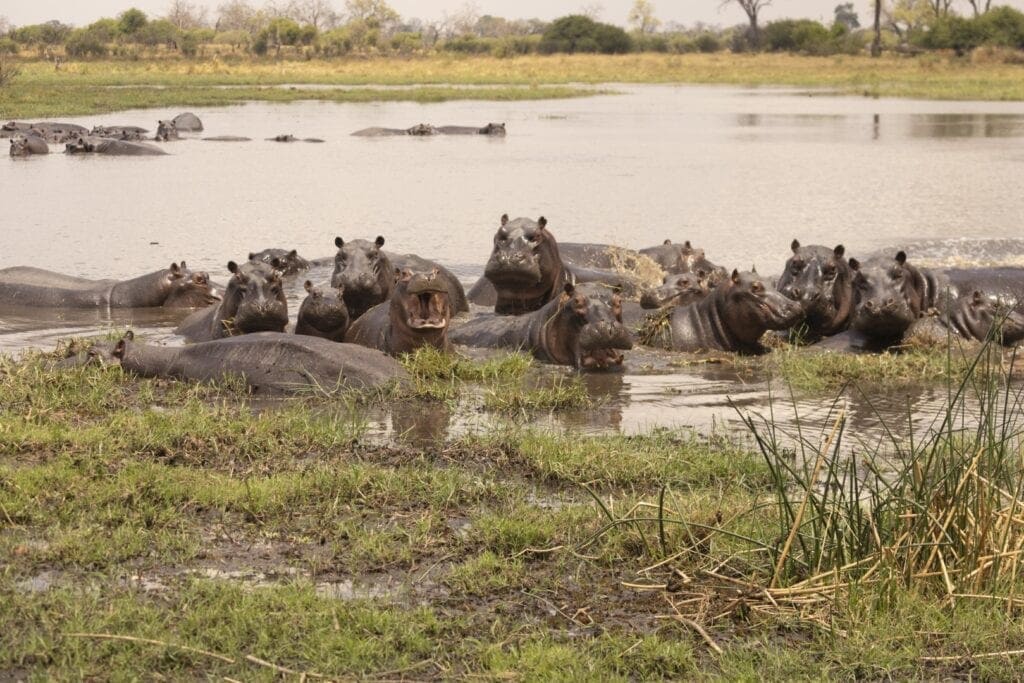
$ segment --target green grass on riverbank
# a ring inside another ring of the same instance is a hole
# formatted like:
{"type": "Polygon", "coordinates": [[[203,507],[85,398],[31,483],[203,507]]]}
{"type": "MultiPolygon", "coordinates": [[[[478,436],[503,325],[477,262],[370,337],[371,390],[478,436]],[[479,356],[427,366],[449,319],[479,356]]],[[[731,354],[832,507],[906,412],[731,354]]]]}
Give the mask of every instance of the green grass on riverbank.
{"type": "Polygon", "coordinates": [[[808,57],[783,54],[736,55],[721,53],[685,55],[642,54],[617,56],[595,55],[526,56],[508,59],[443,55],[408,59],[393,58],[295,61],[248,60],[159,60],[71,62],[57,71],[47,62],[24,62],[19,80],[0,93],[0,118],[18,118],[101,113],[131,108],[220,105],[250,100],[291,101],[306,99],[351,102],[403,100],[429,102],[457,99],[516,100],[591,95],[571,84],[634,83],[683,83],[830,88],[846,94],[939,99],[1024,100],[1024,66],[997,61],[972,60],[934,54],[911,57],[889,56],[876,60],[861,56],[808,57]],[[319,91],[278,89],[267,87],[284,84],[323,84],[337,88],[319,91]],[[404,91],[381,90],[353,91],[342,86],[418,86],[404,91]],[[246,86],[229,92],[215,86],[246,86]]]}

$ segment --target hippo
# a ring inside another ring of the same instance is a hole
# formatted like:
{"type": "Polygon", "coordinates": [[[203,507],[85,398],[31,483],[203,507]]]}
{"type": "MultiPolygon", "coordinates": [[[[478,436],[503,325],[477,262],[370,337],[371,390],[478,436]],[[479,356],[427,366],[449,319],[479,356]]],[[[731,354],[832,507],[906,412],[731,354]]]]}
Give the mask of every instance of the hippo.
{"type": "Polygon", "coordinates": [[[21,134],[26,134],[31,129],[33,124],[24,122],[10,121],[0,125],[0,138],[11,137],[21,134]]]}
{"type": "Polygon", "coordinates": [[[263,331],[284,331],[288,323],[287,301],[284,294],[280,275],[265,265],[256,263],[240,265],[230,260],[227,268],[232,274],[222,299],[218,304],[192,314],[181,323],[175,332],[191,342],[208,340],[263,331]]]}
{"type": "Polygon", "coordinates": [[[30,125],[29,132],[35,133],[51,144],[63,144],[80,136],[85,135],[89,132],[85,127],[77,124],[64,123],[58,122],[38,122],[30,125]]]}
{"type": "Polygon", "coordinates": [[[407,269],[418,271],[438,270],[439,277],[447,283],[449,291],[449,300],[455,313],[468,311],[469,307],[464,289],[456,276],[438,264],[411,254],[402,255],[383,251],[384,237],[378,236],[374,242],[358,239],[345,242],[340,236],[335,238],[335,245],[338,250],[335,256],[331,285],[335,287],[344,287],[344,297],[353,321],[374,306],[390,298],[396,271],[407,269]]]}
{"type": "Polygon", "coordinates": [[[377,127],[372,127],[360,130],[352,133],[353,136],[370,137],[403,136],[430,136],[438,134],[438,129],[428,124],[421,123],[406,129],[401,129],[377,127]]]}
{"type": "Polygon", "coordinates": [[[90,131],[89,135],[95,137],[121,139],[119,140],[139,141],[143,140],[149,131],[143,128],[135,126],[96,126],[90,131]]]}
{"type": "Polygon", "coordinates": [[[694,248],[689,240],[685,241],[682,245],[672,243],[671,239],[667,239],[660,245],[640,249],[639,253],[651,259],[656,263],[667,273],[689,273],[701,270],[708,274],[710,282],[715,286],[726,279],[726,269],[709,261],[706,257],[703,249],[694,248]]]}
{"type": "Polygon", "coordinates": [[[202,141],[225,142],[246,142],[251,141],[251,138],[242,136],[223,135],[221,136],[210,136],[201,138],[202,141]]]}
{"type": "Polygon", "coordinates": [[[10,156],[15,157],[22,157],[34,155],[45,155],[49,154],[49,147],[46,141],[41,137],[37,135],[29,134],[10,138],[10,156]]]}
{"type": "Polygon", "coordinates": [[[349,314],[343,298],[343,288],[331,288],[325,291],[322,287],[315,287],[311,281],[305,280],[304,287],[307,294],[300,307],[295,328],[295,334],[315,336],[338,342],[344,341],[350,322],[349,314]]]}
{"type": "Polygon", "coordinates": [[[945,269],[941,272],[948,279],[951,285],[961,292],[968,292],[978,289],[990,296],[996,296],[1004,303],[1012,307],[1016,312],[1024,313],[1024,268],[1018,267],[994,267],[990,268],[945,269]]]}
{"type": "Polygon", "coordinates": [[[510,220],[507,214],[501,216],[501,224],[493,240],[493,250],[484,270],[484,277],[494,288],[496,293],[495,312],[500,315],[515,315],[535,311],[557,298],[571,280],[571,276],[561,259],[557,243],[552,234],[546,229],[547,221],[543,216],[536,221],[525,218],[510,220]]]}
{"type": "Polygon", "coordinates": [[[450,335],[452,342],[468,346],[529,350],[536,359],[549,363],[567,365],[580,369],[605,369],[622,364],[624,357],[621,351],[632,349],[631,336],[622,322],[621,300],[618,294],[607,294],[604,288],[593,284],[576,285],[565,282],[558,296],[537,310],[516,316],[485,314],[474,318],[453,330],[450,335]]]}
{"type": "Polygon", "coordinates": [[[0,270],[0,303],[31,307],[60,308],[139,308],[146,307],[197,308],[207,306],[219,300],[205,272],[191,273],[184,262],[171,264],[169,268],[125,281],[83,279],[32,267],[15,267],[0,270]]]}
{"type": "Polygon", "coordinates": [[[940,295],[944,295],[949,288],[948,283],[938,274],[908,264],[907,253],[899,250],[894,259],[874,258],[862,264],[856,259],[849,259],[849,266],[854,272],[853,282],[856,295],[856,307],[850,322],[850,327],[879,345],[884,346],[899,343],[910,326],[931,309],[941,305],[940,295]]]}
{"type": "Polygon", "coordinates": [[[441,126],[435,129],[438,134],[454,135],[478,135],[497,136],[502,137],[506,135],[506,127],[505,123],[489,123],[483,127],[463,126],[441,126]]]}
{"type": "Polygon", "coordinates": [[[204,127],[200,119],[194,114],[189,112],[185,112],[174,117],[171,121],[177,131],[184,132],[202,132],[204,127]]]}
{"type": "Polygon", "coordinates": [[[143,142],[136,142],[106,138],[86,137],[78,137],[72,142],[67,143],[65,147],[65,154],[97,154],[121,156],[167,155],[165,151],[153,145],[143,142]]]}
{"type": "Polygon", "coordinates": [[[166,142],[180,139],[179,132],[173,121],[160,120],[158,123],[157,129],[154,140],[160,142],[166,142]]]}
{"type": "Polygon", "coordinates": [[[271,248],[256,253],[250,252],[247,260],[261,262],[280,272],[284,276],[295,275],[308,269],[311,265],[307,260],[298,255],[296,250],[275,249],[271,248]]]}
{"type": "Polygon", "coordinates": [[[415,272],[406,268],[398,276],[389,300],[375,306],[355,320],[345,337],[345,341],[371,347],[392,355],[412,352],[421,347],[429,346],[444,351],[449,350],[448,331],[453,312],[447,283],[436,268],[428,272],[415,272]]]}
{"type": "Polygon", "coordinates": [[[734,270],[729,278],[717,285],[711,293],[697,302],[675,308],[668,320],[667,334],[659,335],[656,344],[669,350],[689,352],[706,351],[725,351],[746,354],[760,354],[766,350],[760,341],[766,330],[786,330],[804,318],[800,304],[765,286],[763,279],[755,272],[741,272],[734,270]]]}
{"type": "Polygon", "coordinates": [[[664,278],[662,285],[645,291],[640,301],[641,307],[645,309],[655,309],[688,305],[704,298],[709,292],[710,288],[706,274],[701,271],[697,273],[667,274],[664,278]]]}
{"type": "Polygon", "coordinates": [[[90,353],[96,360],[116,363],[124,370],[142,377],[171,378],[213,383],[226,377],[240,377],[254,393],[313,391],[329,392],[340,388],[364,390],[382,388],[408,379],[407,373],[397,361],[375,350],[352,344],[341,344],[316,337],[264,332],[203,342],[182,347],[165,347],[137,342],[131,332],[109,348],[101,345],[90,353]]]}
{"type": "Polygon", "coordinates": [[[956,298],[947,309],[941,319],[948,327],[964,338],[985,341],[992,338],[1007,346],[1014,346],[1024,339],[1024,314],[1003,303],[1000,298],[979,290],[974,291],[956,298]]]}
{"type": "Polygon", "coordinates": [[[844,331],[849,325],[855,308],[854,274],[844,257],[845,250],[842,244],[832,248],[816,245],[802,246],[795,238],[791,244],[792,256],[787,260],[784,272],[776,284],[776,289],[787,297],[800,303],[804,310],[806,332],[801,336],[807,341],[812,341],[844,331]]]}

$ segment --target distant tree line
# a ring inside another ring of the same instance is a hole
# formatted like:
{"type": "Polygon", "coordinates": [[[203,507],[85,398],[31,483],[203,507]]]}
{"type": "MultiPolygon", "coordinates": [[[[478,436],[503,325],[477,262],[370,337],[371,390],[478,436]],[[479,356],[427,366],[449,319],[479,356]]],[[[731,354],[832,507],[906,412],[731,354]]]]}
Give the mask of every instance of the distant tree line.
{"type": "Polygon", "coordinates": [[[862,25],[852,1],[837,4],[831,24],[807,19],[785,19],[763,22],[761,14],[773,0],[703,0],[741,7],[750,23],[725,29],[703,25],[685,26],[659,20],[652,0],[636,0],[627,18],[630,30],[599,21],[599,6],[549,22],[532,19],[513,20],[478,13],[472,3],[435,21],[403,18],[384,0],[346,0],[340,12],[332,0],[298,0],[269,2],[260,8],[244,0],[226,0],[212,15],[190,0],[173,0],[164,16],[152,17],[133,7],[112,18],[103,18],[81,28],[55,21],[16,27],[0,16],[0,54],[35,54],[55,58],[136,57],[158,53],[179,54],[186,57],[237,54],[279,57],[329,58],[350,55],[408,55],[441,52],[493,55],[503,57],[527,54],[659,52],[663,53],[768,51],[821,55],[864,52],[874,42],[891,49],[915,50],[948,49],[963,54],[982,46],[1024,50],[1024,14],[1007,6],[992,7],[992,0],[873,0],[879,18],[877,27],[862,25]]]}

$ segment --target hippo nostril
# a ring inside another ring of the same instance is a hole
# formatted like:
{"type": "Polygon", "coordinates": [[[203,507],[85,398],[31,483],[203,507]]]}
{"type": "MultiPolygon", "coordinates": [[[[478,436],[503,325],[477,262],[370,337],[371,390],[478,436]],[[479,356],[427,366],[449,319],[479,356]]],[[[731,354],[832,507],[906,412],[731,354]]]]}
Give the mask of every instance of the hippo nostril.
{"type": "Polygon", "coordinates": [[[795,287],[791,289],[793,296],[796,298],[801,298],[803,293],[803,291],[799,288],[795,287]]]}
{"type": "Polygon", "coordinates": [[[895,305],[895,299],[891,297],[886,300],[886,306],[890,307],[895,305]]]}

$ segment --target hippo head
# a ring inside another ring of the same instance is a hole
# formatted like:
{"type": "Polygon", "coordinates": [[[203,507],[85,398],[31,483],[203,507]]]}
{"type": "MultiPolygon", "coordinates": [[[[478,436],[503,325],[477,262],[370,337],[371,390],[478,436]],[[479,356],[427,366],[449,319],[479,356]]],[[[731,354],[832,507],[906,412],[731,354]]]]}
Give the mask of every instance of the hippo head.
{"type": "Polygon", "coordinates": [[[624,356],[620,351],[632,349],[632,339],[622,320],[622,300],[617,291],[597,284],[586,284],[577,286],[567,283],[557,303],[557,312],[552,323],[545,325],[544,346],[557,362],[583,369],[605,369],[623,364],[624,356]]]}
{"type": "Polygon", "coordinates": [[[417,272],[407,269],[396,273],[396,284],[390,300],[391,333],[394,347],[403,351],[410,351],[421,346],[428,345],[447,348],[447,331],[453,312],[447,283],[440,276],[437,268],[427,272],[417,272]]]}
{"type": "Polygon", "coordinates": [[[785,269],[775,287],[785,296],[800,303],[804,310],[809,328],[820,334],[832,334],[844,328],[853,310],[853,272],[844,258],[845,250],[842,244],[830,249],[819,245],[801,246],[798,240],[793,240],[791,247],[793,254],[786,262],[785,269]]]}
{"type": "Polygon", "coordinates": [[[237,303],[231,324],[233,334],[240,334],[265,331],[274,331],[283,332],[288,323],[287,305],[280,274],[272,270],[260,268],[244,268],[232,261],[228,265],[228,270],[233,273],[232,283],[237,303]]]}
{"type": "Polygon", "coordinates": [[[693,273],[669,274],[665,276],[661,286],[644,291],[641,297],[641,307],[645,309],[654,309],[672,306],[683,306],[698,301],[706,296],[709,290],[707,274],[702,271],[693,273]]]}
{"type": "Polygon", "coordinates": [[[297,250],[271,249],[266,249],[260,252],[254,253],[250,252],[247,259],[251,262],[261,262],[280,272],[285,276],[294,275],[309,268],[309,262],[297,254],[297,250]]]}
{"type": "Polygon", "coordinates": [[[406,130],[406,134],[414,136],[428,136],[435,135],[437,132],[433,125],[420,123],[406,130]]]}
{"type": "Polygon", "coordinates": [[[9,142],[10,146],[9,150],[10,156],[14,157],[27,156],[31,154],[28,144],[28,139],[22,135],[17,137],[12,137],[9,142]]]}
{"type": "Polygon", "coordinates": [[[325,289],[320,287],[316,287],[308,280],[303,284],[307,295],[300,307],[296,329],[297,334],[302,329],[311,328],[325,338],[342,341],[349,325],[350,320],[348,310],[343,299],[343,289],[339,288],[325,289]]]}
{"type": "Polygon", "coordinates": [[[975,290],[970,294],[958,298],[950,312],[950,321],[957,331],[965,336],[982,341],[992,338],[1000,341],[1003,345],[1012,346],[1024,339],[1024,315],[1007,306],[996,297],[990,296],[979,290],[975,290]]]}
{"type": "Polygon", "coordinates": [[[789,329],[804,317],[803,309],[798,303],[787,298],[777,291],[766,287],[764,281],[755,271],[745,272],[734,270],[728,280],[721,284],[715,292],[720,298],[719,311],[726,326],[734,338],[744,345],[756,346],[766,330],[782,330],[789,329]]]}
{"type": "Polygon", "coordinates": [[[179,138],[178,130],[174,122],[162,120],[158,122],[157,130],[155,136],[155,140],[165,142],[170,140],[174,140],[179,138]]]}
{"type": "Polygon", "coordinates": [[[211,284],[207,272],[198,272],[194,273],[188,270],[186,263],[183,261],[179,264],[172,263],[160,284],[161,288],[166,290],[167,294],[163,306],[177,308],[201,308],[217,302],[220,298],[211,284]]]}
{"type": "Polygon", "coordinates": [[[79,154],[92,152],[94,148],[93,144],[90,140],[83,136],[76,136],[65,144],[65,152],[69,154],[79,154]]]}
{"type": "Polygon", "coordinates": [[[888,340],[901,338],[907,330],[923,313],[920,306],[916,271],[908,267],[906,253],[900,250],[893,261],[873,259],[863,264],[852,258],[848,263],[854,272],[853,281],[856,298],[856,307],[851,324],[854,329],[872,338],[888,340]]]}
{"type": "Polygon", "coordinates": [[[497,289],[500,297],[506,291],[518,298],[533,298],[544,297],[557,285],[562,273],[562,265],[556,241],[551,233],[546,229],[547,220],[541,216],[536,222],[526,218],[520,218],[510,221],[507,214],[501,217],[501,225],[494,238],[492,253],[486,265],[484,275],[497,289]]]}
{"type": "Polygon", "coordinates": [[[506,123],[489,123],[478,130],[479,134],[495,136],[506,136],[506,123]]]}
{"type": "Polygon", "coordinates": [[[690,273],[701,271],[707,273],[711,281],[716,284],[725,279],[726,271],[708,260],[703,249],[694,248],[689,240],[680,245],[667,239],[660,245],[639,250],[640,253],[652,259],[667,273],[690,273]]]}
{"type": "Polygon", "coordinates": [[[332,287],[342,287],[344,291],[344,299],[353,320],[370,308],[388,299],[394,284],[394,272],[388,259],[382,249],[386,240],[379,235],[374,242],[358,239],[346,242],[340,237],[335,237],[335,244],[338,250],[335,256],[335,265],[331,281],[332,287]]]}

